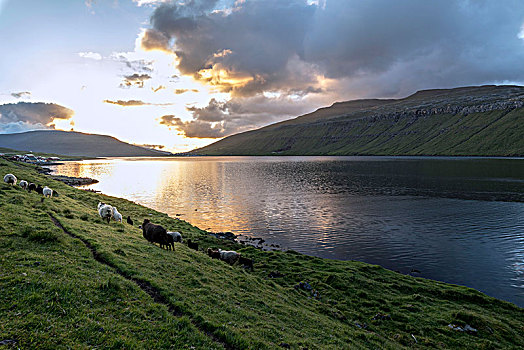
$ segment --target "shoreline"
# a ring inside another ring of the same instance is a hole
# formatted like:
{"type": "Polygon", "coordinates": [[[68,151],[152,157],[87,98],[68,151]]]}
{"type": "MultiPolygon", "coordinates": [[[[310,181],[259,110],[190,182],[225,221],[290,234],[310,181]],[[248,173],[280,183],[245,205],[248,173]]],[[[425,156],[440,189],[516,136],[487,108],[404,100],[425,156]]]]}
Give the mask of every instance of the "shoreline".
{"type": "Polygon", "coordinates": [[[317,258],[291,251],[264,251],[215,237],[191,224],[125,199],[80,190],[36,172],[35,168],[1,161],[4,170],[22,179],[45,184],[60,192],[60,197],[45,198],[34,192],[28,192],[19,187],[1,183],[0,202],[4,214],[0,217],[0,266],[2,273],[0,296],[5,306],[3,339],[12,339],[19,348],[32,348],[36,344],[48,348],[56,348],[58,339],[63,347],[85,346],[106,348],[173,347],[260,349],[289,348],[293,349],[356,348],[407,348],[414,347],[475,348],[489,345],[499,348],[518,347],[524,340],[521,330],[524,325],[523,309],[512,303],[491,297],[470,288],[396,273],[378,266],[355,261],[341,261],[317,258]],[[184,243],[175,243],[174,252],[147,242],[138,226],[145,217],[169,230],[181,232],[184,243]],[[210,257],[205,252],[208,248],[235,250],[253,262],[253,270],[210,257]],[[103,222],[96,209],[98,201],[117,206],[124,216],[130,215],[136,223],[103,222]],[[199,245],[197,251],[189,247],[188,239],[199,245]]]}
{"type": "MultiPolygon", "coordinates": [[[[195,226],[207,235],[218,240],[227,241],[246,247],[252,247],[258,250],[266,252],[278,251],[279,252],[292,252],[310,257],[338,261],[355,261],[367,264],[372,264],[363,260],[343,259],[324,257],[305,252],[298,252],[292,248],[281,246],[279,242],[272,241],[267,243],[263,237],[249,236],[242,234],[237,235],[230,231],[216,232],[202,229],[195,226]]],[[[420,271],[418,266],[410,266],[409,268],[393,267],[387,267],[378,265],[387,270],[402,275],[425,279],[431,281],[454,284],[473,289],[484,294],[486,293],[469,286],[455,282],[448,282],[423,276],[424,271],[420,271]]],[[[54,179],[65,183],[80,190],[89,192],[98,193],[105,196],[110,196],[100,191],[83,188],[76,188],[79,186],[83,186],[95,183],[99,180],[86,178],[78,178],[58,175],[44,174],[54,179]],[[77,180],[87,179],[95,182],[78,185],[71,184],[55,177],[66,177],[72,184],[77,180]]],[[[447,198],[463,200],[478,200],[489,201],[488,199],[470,198],[462,198],[442,196],[438,198],[447,198]]],[[[180,218],[180,214],[171,216],[167,213],[159,211],[173,219],[183,221],[193,226],[193,224],[180,218]]],[[[142,204],[136,203],[136,204],[148,209],[158,211],[158,209],[151,208],[142,204]]],[[[131,200],[121,197],[115,197],[125,200],[131,200]]],[[[513,303],[503,299],[498,299],[508,302],[513,303]]],[[[513,201],[518,203],[523,201],[513,201]]]]}

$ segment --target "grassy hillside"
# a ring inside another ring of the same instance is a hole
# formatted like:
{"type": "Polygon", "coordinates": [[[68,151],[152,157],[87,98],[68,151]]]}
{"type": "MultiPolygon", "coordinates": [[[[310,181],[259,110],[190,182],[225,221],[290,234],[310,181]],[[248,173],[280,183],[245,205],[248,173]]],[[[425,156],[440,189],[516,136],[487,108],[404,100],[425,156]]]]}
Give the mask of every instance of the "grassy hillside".
{"type": "Polygon", "coordinates": [[[0,317],[0,341],[9,348],[125,348],[270,349],[275,348],[314,349],[434,347],[449,348],[518,348],[524,341],[524,314],[520,308],[468,288],[399,274],[373,265],[350,261],[335,261],[306,256],[293,252],[267,252],[211,237],[205,232],[185,222],[125,200],[74,189],[37,173],[32,166],[0,160],[2,174],[12,172],[19,178],[46,184],[59,191],[60,197],[42,200],[42,196],[2,183],[0,187],[0,317]],[[142,218],[147,218],[198,242],[203,249],[209,246],[235,249],[255,261],[253,272],[214,259],[176,243],[175,251],[166,251],[145,241],[137,225],[142,218]],[[96,206],[99,200],[115,205],[124,216],[130,215],[135,221],[135,226],[113,222],[104,224],[97,215],[96,206]],[[469,325],[478,331],[471,333],[452,330],[448,324],[462,326],[469,325]],[[319,293],[316,297],[309,291],[294,287],[305,280],[319,293]],[[269,278],[269,272],[279,271],[283,277],[269,278]]]}
{"type": "Polygon", "coordinates": [[[524,99],[524,88],[512,86],[485,86],[479,87],[422,91],[404,99],[396,100],[362,100],[337,103],[328,108],[323,108],[313,113],[263,128],[231,136],[208,146],[191,152],[197,155],[447,155],[454,156],[465,155],[518,156],[524,155],[524,108],[519,107],[524,99]]]}
{"type": "Polygon", "coordinates": [[[158,156],[167,155],[170,153],[145,148],[129,144],[121,141],[113,137],[105,135],[88,134],[77,132],[70,132],[55,130],[39,130],[21,133],[0,135],[0,147],[10,148],[15,150],[60,154],[71,156],[96,157],[139,156],[158,156]]]}

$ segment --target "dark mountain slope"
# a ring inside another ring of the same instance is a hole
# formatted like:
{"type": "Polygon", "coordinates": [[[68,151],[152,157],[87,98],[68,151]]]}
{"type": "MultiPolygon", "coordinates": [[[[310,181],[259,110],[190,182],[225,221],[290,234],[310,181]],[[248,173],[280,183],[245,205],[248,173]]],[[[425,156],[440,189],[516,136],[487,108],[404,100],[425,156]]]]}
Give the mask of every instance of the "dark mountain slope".
{"type": "Polygon", "coordinates": [[[123,142],[111,136],[52,130],[39,130],[13,134],[4,134],[0,135],[0,147],[4,147],[17,150],[60,154],[74,156],[101,157],[124,156],[159,156],[168,154],[169,153],[144,148],[123,142]]]}
{"type": "Polygon", "coordinates": [[[234,135],[203,148],[190,152],[196,155],[378,155],[472,155],[511,156],[524,155],[524,88],[519,86],[481,86],[450,89],[440,89],[420,91],[406,98],[395,100],[360,100],[337,103],[327,108],[322,108],[312,113],[255,130],[234,135]]]}

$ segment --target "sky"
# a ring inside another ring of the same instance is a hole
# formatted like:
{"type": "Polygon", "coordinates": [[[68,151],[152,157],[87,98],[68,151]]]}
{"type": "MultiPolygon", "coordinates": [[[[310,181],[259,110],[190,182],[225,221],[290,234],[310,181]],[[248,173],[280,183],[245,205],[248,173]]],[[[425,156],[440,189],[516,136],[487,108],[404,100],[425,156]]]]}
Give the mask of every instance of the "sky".
{"type": "Polygon", "coordinates": [[[204,146],[226,136],[298,116],[335,102],[363,98],[401,98],[423,89],[489,84],[522,84],[524,80],[524,2],[520,0],[454,0],[432,1],[409,0],[203,0],[0,0],[0,134],[52,128],[110,135],[126,142],[177,152],[204,146]]]}

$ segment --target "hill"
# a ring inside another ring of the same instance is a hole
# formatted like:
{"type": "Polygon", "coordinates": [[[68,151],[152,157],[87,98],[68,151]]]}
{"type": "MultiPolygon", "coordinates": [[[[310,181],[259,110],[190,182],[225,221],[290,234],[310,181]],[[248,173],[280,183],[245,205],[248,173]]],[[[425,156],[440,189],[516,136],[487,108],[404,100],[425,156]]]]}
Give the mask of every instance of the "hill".
{"type": "Polygon", "coordinates": [[[0,183],[0,314],[0,343],[10,348],[64,349],[69,348],[134,349],[139,348],[210,349],[322,349],[373,348],[396,349],[429,347],[450,348],[520,348],[524,340],[524,311],[513,304],[492,298],[470,288],[404,275],[376,266],[354,261],[336,261],[302,255],[295,252],[265,251],[214,237],[187,223],[126,200],[75,189],[36,172],[33,166],[0,159],[1,174],[14,173],[18,178],[47,185],[59,192],[60,196],[46,199],[34,192],[29,193],[16,186],[0,183]],[[137,226],[144,217],[197,242],[201,249],[197,252],[178,242],[174,251],[168,251],[147,242],[137,226]],[[202,250],[209,247],[237,250],[255,262],[253,271],[210,258],[202,250]],[[100,201],[117,206],[124,217],[131,216],[136,224],[102,222],[95,208],[100,201]]]}
{"type": "Polygon", "coordinates": [[[40,130],[21,133],[9,134],[0,134],[0,147],[23,151],[59,154],[71,156],[99,157],[138,156],[156,156],[169,155],[169,153],[145,148],[129,144],[110,136],[67,131],[51,130],[40,130]]]}
{"type": "Polygon", "coordinates": [[[520,156],[524,154],[524,86],[480,86],[449,89],[424,90],[402,99],[374,100],[357,100],[337,103],[309,114],[254,130],[230,136],[208,146],[189,152],[193,155],[433,155],[520,156]]]}

